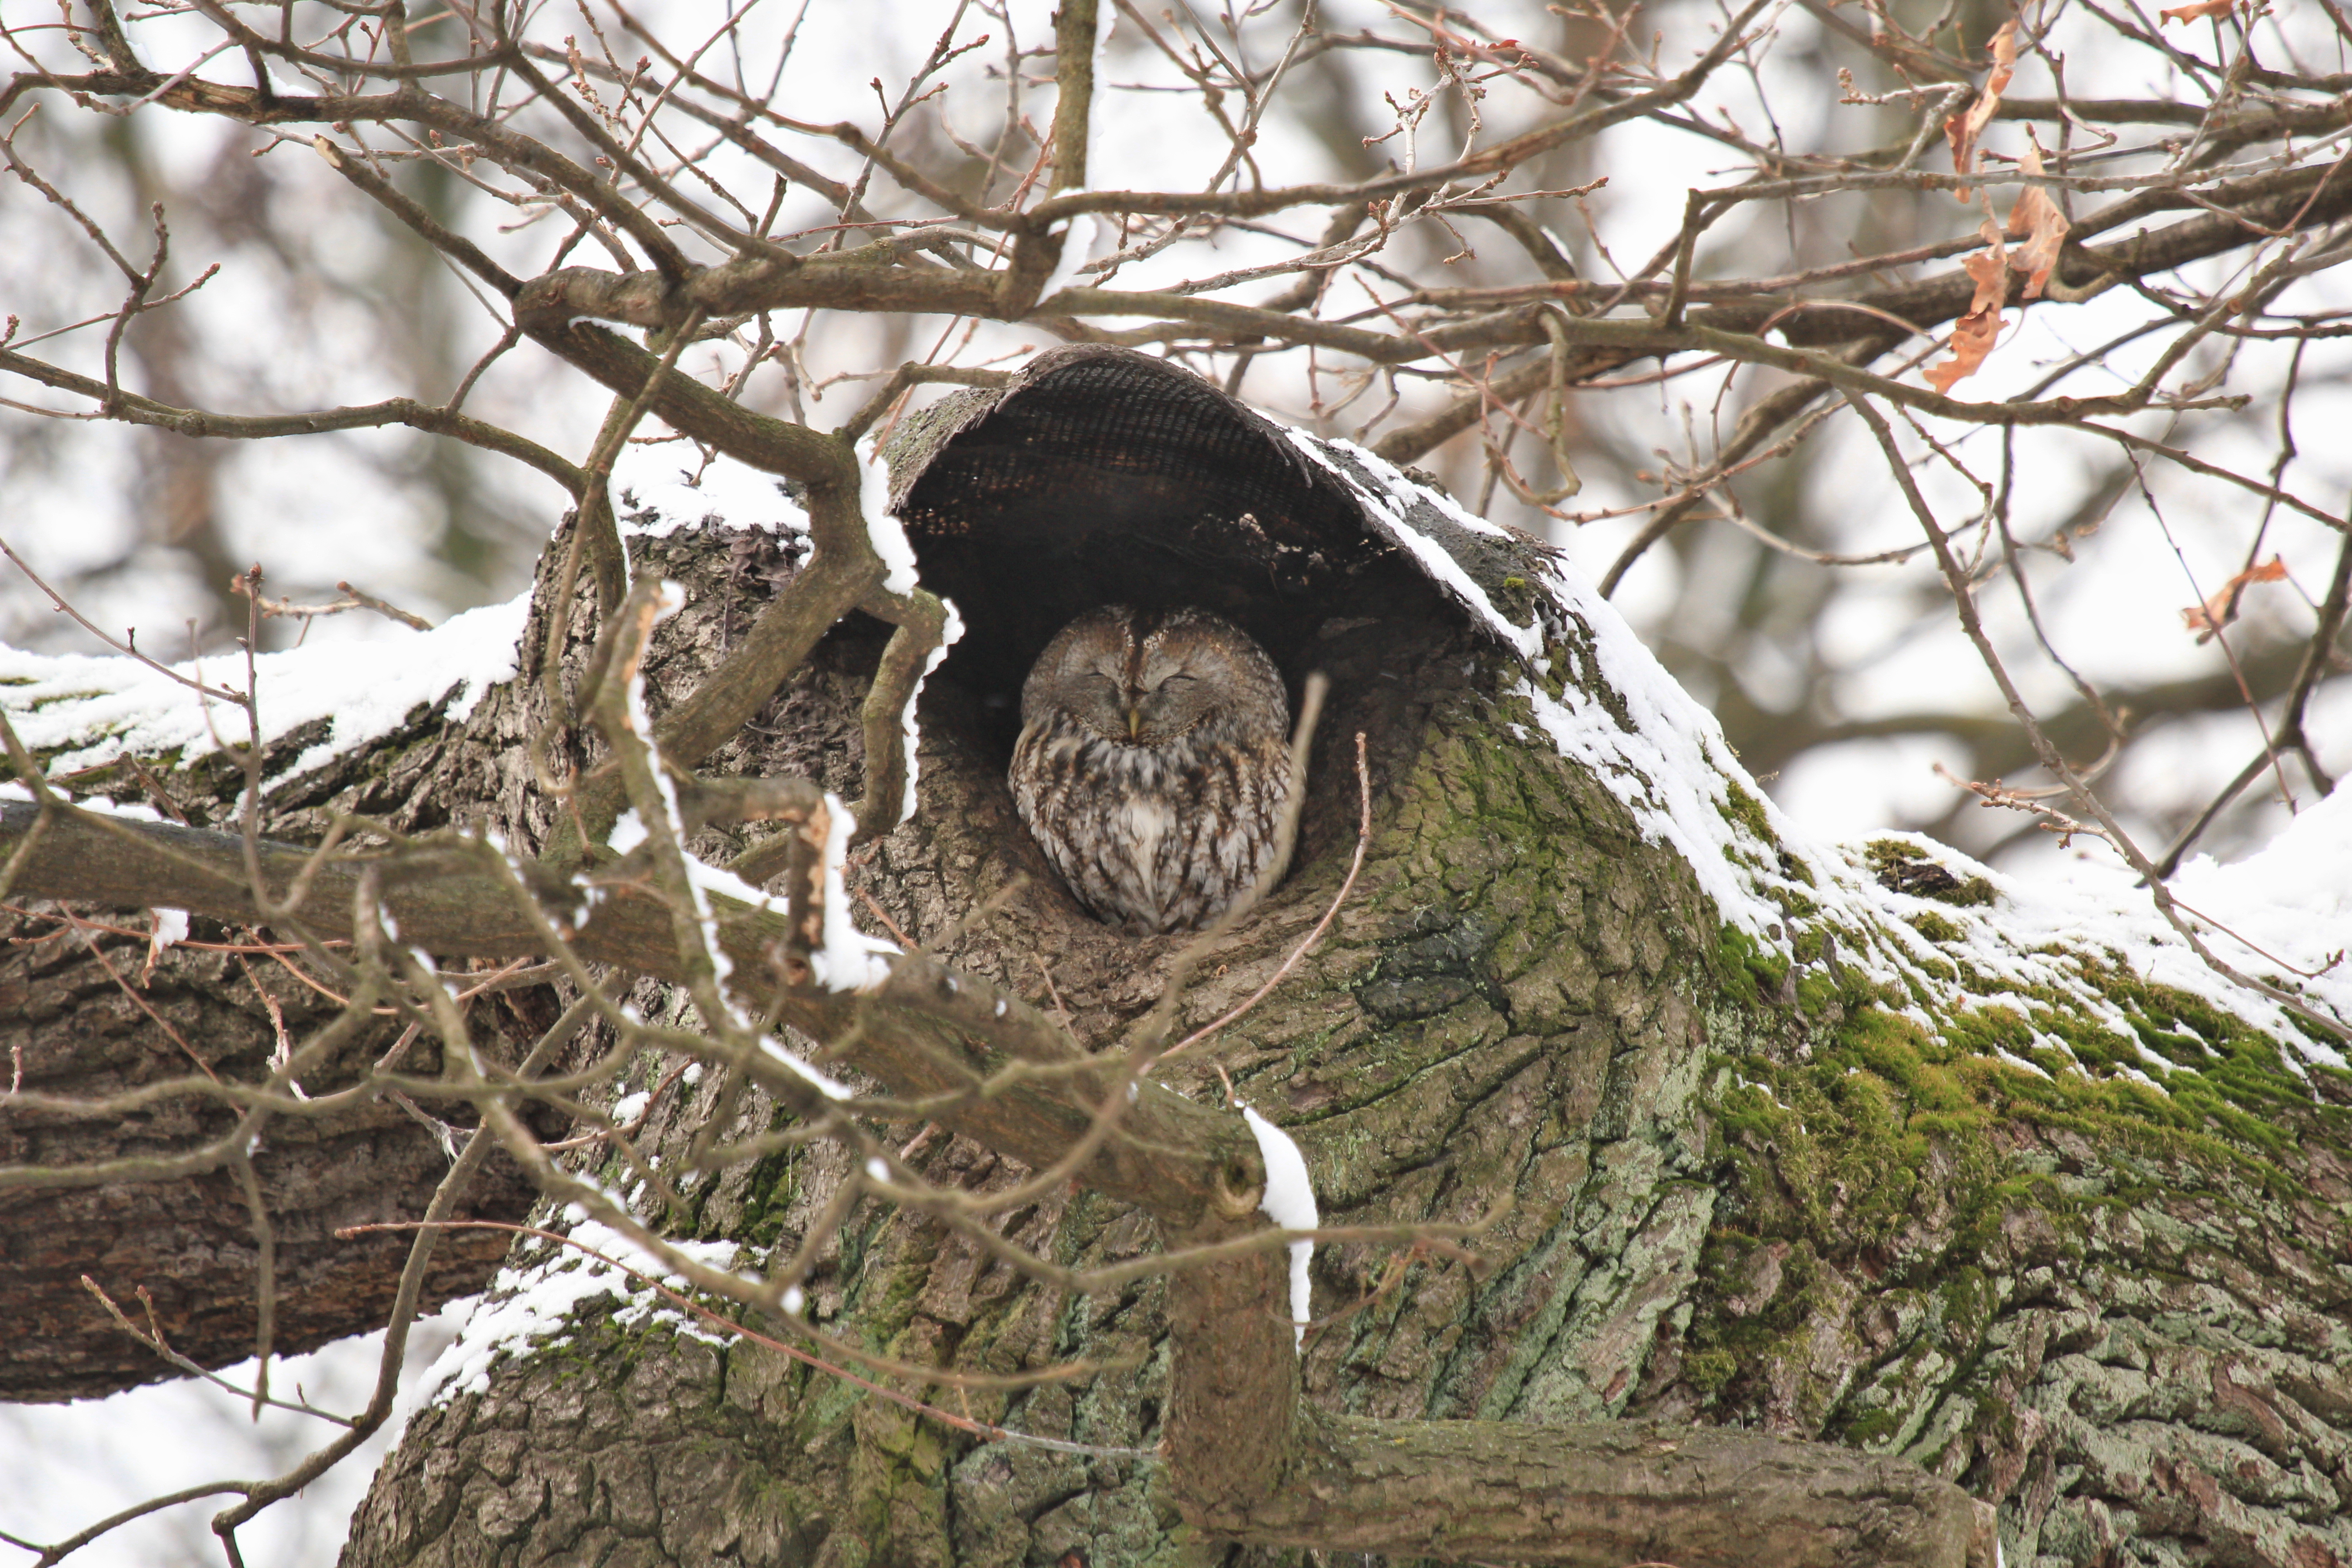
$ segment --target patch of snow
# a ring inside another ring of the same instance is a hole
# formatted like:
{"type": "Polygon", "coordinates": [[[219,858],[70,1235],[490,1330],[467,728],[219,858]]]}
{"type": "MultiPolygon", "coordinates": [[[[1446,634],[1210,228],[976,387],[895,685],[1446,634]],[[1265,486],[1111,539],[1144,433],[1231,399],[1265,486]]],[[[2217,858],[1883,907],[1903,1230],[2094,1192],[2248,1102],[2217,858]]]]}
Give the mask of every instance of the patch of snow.
{"type": "Polygon", "coordinates": [[[627,446],[615,462],[610,482],[619,530],[624,536],[667,537],[683,530],[724,527],[806,537],[810,528],[805,510],[784,495],[773,476],[722,455],[694,469],[681,460],[699,454],[683,443],[653,447],[627,446]]]}
{"type": "MultiPolygon", "coordinates": [[[[1916,994],[1950,998],[1953,983],[1928,971],[1928,963],[1957,963],[1974,972],[1997,1005],[2049,1010],[2021,994],[2037,989],[2056,994],[2081,1016],[2128,1043],[2156,1077],[2125,1065],[2102,1069],[2163,1091],[2161,1077],[2179,1068],[2140,1038],[2135,1021],[2084,969],[2084,960],[2110,964],[2141,982],[2186,991],[2283,1042],[2288,1070],[2302,1072],[2305,1063],[2344,1067],[2340,1047],[2305,1030],[2278,1002],[2230,982],[2200,960],[2158,912],[2129,868],[2105,851],[2031,877],[2005,874],[1920,835],[1887,832],[1825,850],[1791,839],[1790,849],[1810,856],[1820,884],[1810,892],[1832,924],[1873,939],[1864,952],[1841,944],[1840,963],[1859,966],[1874,984],[1892,983],[1916,994]],[[1866,842],[1891,840],[1916,846],[1960,879],[1981,878],[1996,896],[1990,907],[1941,903],[1886,889],[1876,881],[1865,854],[1866,842]],[[1958,936],[1931,944],[1906,922],[1928,911],[1958,936]]],[[[2352,935],[2342,917],[2329,915],[2329,876],[2352,877],[2352,850],[2325,816],[2285,849],[2292,873],[2259,855],[2235,867],[2204,866],[2171,884],[2186,903],[2210,916],[2229,908],[2237,939],[2206,928],[2203,938],[2221,957],[2261,977],[2287,982],[2321,1015],[2352,1019],[2352,965],[2328,963],[2352,935]],[[2284,974],[2277,959],[2322,973],[2313,979],[2284,974]],[[2273,876],[2284,893],[2274,908],[2267,900],[2273,876]],[[2278,959],[2258,956],[2243,941],[2257,942],[2278,959]]],[[[2037,1027],[2035,1044],[2074,1059],[2064,1040],[2037,1027]]],[[[1915,1005],[1899,1011],[1932,1033],[1937,1022],[1915,1005]]],[[[2151,1017],[2139,1021],[2167,1028],[2177,1020],[2151,1017]]]]}
{"type": "MultiPolygon", "coordinates": [[[[310,723],[325,722],[328,735],[269,778],[274,787],[397,731],[414,710],[446,700],[446,717],[461,722],[491,687],[511,677],[529,605],[528,594],[503,604],[460,613],[435,628],[394,641],[310,646],[255,657],[260,733],[265,746],[310,723]]],[[[128,752],[151,757],[178,752],[181,766],[248,740],[243,714],[124,656],[43,655],[0,647],[0,700],[27,747],[47,753],[53,775],[99,766],[128,752]]],[[[172,665],[181,674],[215,684],[243,681],[242,659],[214,658],[172,665]]],[[[116,805],[118,815],[154,817],[143,802],[116,805]]]]}
{"type": "Polygon", "coordinates": [[[828,1099],[839,1101],[850,1100],[854,1092],[847,1087],[787,1049],[771,1035],[761,1037],[760,1044],[766,1054],[781,1063],[828,1099]]]}
{"type": "MultiPolygon", "coordinates": [[[[2168,885],[2178,900],[2216,926],[2256,937],[2269,954],[2220,931],[2212,937],[2225,957],[2258,973],[2276,970],[2278,959],[2306,970],[2325,967],[2352,946],[2352,791],[2340,783],[2332,794],[2304,809],[2266,846],[2232,865],[2222,865],[2201,854],[2186,862],[2168,885]]],[[[2341,994],[2352,990],[2349,958],[2329,969],[2322,985],[2341,994]]]]}
{"type": "MultiPolygon", "coordinates": [[[[1304,1157],[1294,1140],[1246,1104],[1242,1107],[1244,1116],[1258,1144],[1267,1183],[1259,1209],[1276,1226],[1290,1230],[1313,1230],[1319,1225],[1319,1212],[1304,1157]]],[[[1295,1328],[1295,1346],[1303,1345],[1305,1325],[1312,1319],[1309,1268],[1314,1243],[1300,1239],[1288,1244],[1290,1261],[1290,1308],[1295,1328]]]]}
{"type": "Polygon", "coordinates": [[[647,1090],[636,1090],[624,1097],[614,1105],[608,1114],[612,1121],[618,1126],[626,1127],[636,1121],[645,1113],[650,1103],[652,1096],[647,1090]]]}
{"type": "Polygon", "coordinates": [[[899,953],[896,944],[858,932],[851,918],[844,872],[848,842],[856,826],[853,814],[838,796],[827,791],[825,804],[828,816],[827,838],[823,859],[823,947],[810,955],[817,983],[835,992],[871,990],[882,984],[890,975],[888,957],[899,953]]]}
{"type": "Polygon", "coordinates": [[[923,668],[914,683],[902,714],[906,775],[901,809],[898,821],[901,825],[912,819],[917,809],[919,766],[919,750],[918,705],[926,681],[943,661],[950,648],[963,637],[966,627],[961,616],[952,600],[941,599],[945,614],[940,644],[927,656],[923,668]]]}
{"type": "Polygon", "coordinates": [[[159,907],[153,910],[153,921],[150,935],[150,963],[154,962],[172,947],[188,937],[190,917],[187,910],[173,908],[159,907]]]}
{"type": "Polygon", "coordinates": [[[899,595],[910,594],[918,584],[915,554],[902,525],[889,510],[890,485],[887,468],[878,455],[877,436],[870,434],[857,442],[856,454],[860,468],[860,507],[874,550],[887,568],[882,586],[886,592],[899,595]]]}
{"type": "Polygon", "coordinates": [[[684,857],[689,880],[703,892],[714,892],[740,901],[757,910],[781,912],[784,907],[783,901],[776,899],[745,881],[733,872],[713,866],[691,855],[684,857]]]}
{"type": "MultiPolygon", "coordinates": [[[[2352,1019],[2352,793],[2341,784],[2329,797],[2308,807],[2267,847],[2230,867],[2199,856],[2167,884],[2210,951],[2235,968],[2296,994],[2323,1016],[2352,1019]],[[2294,975],[2287,966],[2316,973],[2294,975]]],[[[2193,994],[2295,1047],[2285,1062],[2347,1067],[2341,1048],[2305,1031],[2279,1002],[2227,981],[2200,958],[2160,915],[2133,872],[2103,848],[2090,858],[2067,863],[2061,874],[2012,879],[1975,867],[2001,894],[2002,906],[1993,920],[1976,910],[1943,910],[1967,931],[1969,961],[1990,970],[1996,956],[2018,971],[2033,963],[2057,967],[2031,950],[2047,943],[2114,955],[2141,981],[2193,994]]],[[[2116,1033],[2137,1038],[2119,1008],[2104,1004],[2116,1033]]],[[[2177,1066],[2142,1046],[2143,1058],[2162,1072],[2177,1066]]],[[[1957,868],[1967,861],[1937,847],[1937,858],[1957,868]]]]}
{"type": "MultiPolygon", "coordinates": [[[[1743,1074],[1735,1071],[1731,1076],[1733,1087],[1755,1090],[1771,1102],[1781,1110],[1789,1111],[1793,1109],[1780,1100],[1772,1087],[1769,1083],[1749,1079],[1743,1074]]],[[[1849,1067],[1848,1071],[1849,1075],[1858,1072],[1860,1068],[1849,1067]]]]}
{"type": "MultiPolygon", "coordinates": [[[[1471,531],[1506,540],[1515,537],[1510,530],[1467,510],[1444,493],[1419,484],[1376,453],[1351,441],[1335,437],[1318,438],[1324,447],[1343,451],[1384,487],[1391,500],[1408,510],[1414,501],[1424,501],[1440,509],[1455,523],[1471,531]]],[[[1362,489],[1360,482],[1345,474],[1352,489],[1362,489]]]]}
{"type": "Polygon", "coordinates": [[[1717,720],[1675,680],[1617,612],[1567,563],[1552,563],[1538,577],[1554,610],[1590,637],[1596,672],[1623,709],[1624,721],[1573,678],[1563,681],[1557,700],[1532,679],[1521,679],[1514,690],[1528,700],[1539,726],[1564,755],[1584,763],[1633,813],[1646,841],[1670,845],[1689,863],[1723,919],[1753,939],[1789,954],[1789,938],[1770,934],[1782,926],[1782,900],[1805,889],[1780,871],[1776,848],[1737,820],[1734,790],[1761,810],[1776,839],[1812,865],[1821,850],[1798,843],[1799,830],[1735,760],[1717,720]]]}
{"type": "MultiPolygon", "coordinates": [[[[688,837],[670,772],[663,763],[645,700],[643,669],[633,670],[626,689],[627,726],[644,744],[671,842],[681,847],[688,837]]],[[[732,974],[732,961],[719,940],[718,923],[709,900],[706,879],[690,869],[697,862],[681,853],[688,867],[687,878],[694,914],[706,953],[713,968],[719,997],[737,1030],[745,1035],[757,1035],[758,1026],[740,1008],[726,984],[732,974]]],[[[685,605],[685,589],[674,580],[662,580],[654,605],[656,624],[677,613],[685,605]]],[[[750,901],[764,909],[766,900],[755,892],[750,901]]],[[[726,874],[704,866],[710,878],[726,878],[726,874]]]]}
{"type": "Polygon", "coordinates": [[[1519,626],[1500,613],[1484,589],[1439,542],[1411,525],[1407,516],[1417,503],[1435,507],[1452,521],[1473,531],[1508,538],[1497,525],[1475,518],[1437,492],[1422,488],[1380,458],[1350,444],[1334,440],[1327,444],[1361,463],[1380,484],[1370,486],[1332,458],[1325,443],[1297,430],[1288,432],[1294,446],[1341,482],[1384,527],[1383,533],[1412,553],[1433,582],[1481,622],[1489,633],[1529,661],[1542,654],[1543,638],[1540,626],[1519,626]]]}
{"type": "MultiPolygon", "coordinates": [[[[1093,253],[1101,241],[1104,226],[1095,214],[1076,214],[1067,220],[1059,258],[1037,296],[1041,304],[1077,280],[1081,268],[1094,259],[1093,253]]],[[[1074,190],[1055,194],[1060,195],[1078,194],[1074,190]]]]}
{"type": "MultiPolygon", "coordinates": [[[[1588,766],[1632,812],[1645,841],[1668,845],[1689,864],[1722,918],[1763,942],[1783,916],[1758,882],[1752,863],[1770,858],[1770,847],[1738,830],[1724,813],[1730,801],[1727,776],[1707,755],[1706,739],[1721,739],[1716,721],[1674,686],[1688,711],[1675,714],[1657,701],[1666,690],[1636,680],[1617,689],[1636,719],[1631,731],[1619,725],[1604,702],[1570,681],[1558,700],[1524,678],[1508,689],[1528,702],[1539,728],[1561,755],[1588,766]]],[[[1750,785],[1750,800],[1761,800],[1761,792],[1750,785]]],[[[1773,877],[1770,885],[1786,886],[1785,879],[1773,877]]]]}
{"type": "MultiPolygon", "coordinates": [[[[731,1342],[671,1303],[623,1268],[561,1245],[541,1262],[502,1268],[463,1330],[425,1375],[418,1392],[419,1403],[441,1405],[458,1394],[487,1393],[492,1368],[500,1356],[518,1356],[541,1342],[561,1344],[568,1342],[567,1323],[584,1304],[600,1297],[616,1298],[621,1305],[604,1315],[625,1328],[659,1321],[681,1334],[718,1345],[731,1342]]],[[[688,1283],[621,1232],[598,1221],[579,1219],[569,1231],[572,1239],[677,1289],[688,1283]]],[[[732,1269],[740,1250],[735,1242],[667,1242],[679,1254],[713,1268],[732,1269]]]]}
{"type": "MultiPolygon", "coordinates": [[[[164,820],[161,813],[144,801],[116,802],[101,796],[93,796],[74,803],[78,808],[128,820],[144,822],[160,822],[164,820]]],[[[20,784],[23,798],[32,799],[30,789],[20,784]]]]}
{"type": "Polygon", "coordinates": [[[2003,1048],[1996,1048],[1996,1057],[2006,1064],[2034,1076],[2048,1079],[2051,1076],[2047,1071],[2037,1064],[2003,1048]]]}

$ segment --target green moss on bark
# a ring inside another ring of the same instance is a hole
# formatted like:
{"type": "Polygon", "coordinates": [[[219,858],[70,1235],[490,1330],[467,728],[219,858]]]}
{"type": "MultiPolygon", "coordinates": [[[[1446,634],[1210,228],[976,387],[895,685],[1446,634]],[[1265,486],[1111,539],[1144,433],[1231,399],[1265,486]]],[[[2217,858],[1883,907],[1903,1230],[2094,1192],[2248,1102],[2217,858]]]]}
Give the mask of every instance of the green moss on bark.
{"type": "MultiPolygon", "coordinates": [[[[2199,998],[2143,982],[2095,955],[2077,962],[2115,1013],[2097,1016],[2074,997],[1999,984],[1957,965],[1966,992],[2005,998],[1964,1007],[1925,994],[1937,1033],[1887,1009],[1857,984],[1801,976],[1797,1020],[1759,1014],[1746,1031],[1719,1030],[1706,1086],[1710,1161],[1723,1196],[1706,1240],[1688,1326],[1649,1405],[1901,1452],[2001,1503],[2011,1561],[2067,1562],[2068,1542],[2133,1536],[2155,1563],[2203,1561],[2178,1546],[2252,1510],[2277,1548],[2247,1560],[2287,1563],[2296,1539],[2335,1551],[2341,1518],[2293,1506],[2197,1449],[2251,1365],[2270,1367],[2266,1410],[2298,1379],[2337,1380],[2352,1335],[2333,1325],[2310,1343],[2282,1340],[2273,1322],[2289,1300],[2352,1300],[2352,1235],[2342,1173],[2352,1113],[2328,1097],[2329,1079],[2291,1067],[2273,1039],[2199,998]],[[2182,1427],[2121,1440],[2084,1421],[2087,1390],[2133,1364],[2194,1379],[2208,1411],[2177,1410],[2182,1427]],[[2125,1448],[2143,1466],[2196,1462],[2215,1482],[2203,1502],[2139,1522],[2122,1513],[2137,1484],[2114,1468],[2125,1448]],[[2276,1238],[2296,1234],[2296,1258],[2281,1268],[2276,1238]]],[[[2333,1465],[2346,1440],[2323,1421],[2269,1427],[2308,1464],[2333,1465]]],[[[1724,940],[1725,997],[1743,1005],[1759,987],[1739,941],[1724,940]]]]}

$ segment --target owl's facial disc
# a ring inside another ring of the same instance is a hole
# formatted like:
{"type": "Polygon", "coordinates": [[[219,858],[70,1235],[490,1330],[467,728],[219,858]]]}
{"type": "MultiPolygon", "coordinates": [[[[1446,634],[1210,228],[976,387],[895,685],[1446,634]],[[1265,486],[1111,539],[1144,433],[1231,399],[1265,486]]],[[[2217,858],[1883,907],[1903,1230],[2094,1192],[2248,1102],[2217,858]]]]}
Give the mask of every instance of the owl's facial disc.
{"type": "Polygon", "coordinates": [[[1072,622],[1049,647],[1024,687],[1024,724],[1038,723],[1057,711],[1102,740],[1124,747],[1153,748],[1175,742],[1233,716],[1236,680],[1244,683],[1254,704],[1270,706],[1274,730],[1286,728],[1279,686],[1264,692],[1272,670],[1264,668],[1264,656],[1242,634],[1205,613],[1194,611],[1138,616],[1125,606],[1110,605],[1072,622]]]}
{"type": "Polygon", "coordinates": [[[1076,671],[1072,680],[1071,710],[1095,732],[1108,740],[1133,739],[1137,732],[1134,695],[1126,687],[1121,665],[1107,656],[1076,671]]]}
{"type": "Polygon", "coordinates": [[[1130,738],[1141,743],[1158,744],[1183,735],[1199,724],[1214,704],[1213,695],[1197,678],[1167,661],[1155,661],[1145,668],[1140,683],[1128,693],[1130,738]]]}
{"type": "Polygon", "coordinates": [[[1207,705],[1199,689],[1201,683],[1174,658],[1154,652],[1138,660],[1106,653],[1082,670],[1076,683],[1081,693],[1076,710],[1103,738],[1132,744],[1158,744],[1184,734],[1199,722],[1207,705]]]}

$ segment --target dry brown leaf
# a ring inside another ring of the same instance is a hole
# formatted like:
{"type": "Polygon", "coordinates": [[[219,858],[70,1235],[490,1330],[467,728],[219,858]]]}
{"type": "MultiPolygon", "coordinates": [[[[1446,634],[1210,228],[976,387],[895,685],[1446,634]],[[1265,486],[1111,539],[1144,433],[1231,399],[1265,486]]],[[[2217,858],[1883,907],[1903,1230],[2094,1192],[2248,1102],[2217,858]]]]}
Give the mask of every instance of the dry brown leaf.
{"type": "MultiPolygon", "coordinates": [[[[1948,117],[1944,126],[1952,152],[1955,172],[1964,176],[1973,172],[1978,138],[1999,108],[2001,94],[2012,78],[2016,54],[2017,20],[2013,17],[1995,33],[1987,45],[1994,65],[1968,110],[1948,117]]],[[[1964,205],[1972,200],[1972,192],[1963,187],[1955,193],[1964,205]]]]}
{"type": "MultiPolygon", "coordinates": [[[[2022,190],[2008,220],[2009,235],[2024,240],[2014,260],[2028,274],[2021,296],[2028,301],[2041,297],[2054,268],[2070,226],[2046,188],[2029,185],[2022,190]]],[[[2029,149],[2020,162],[2021,174],[2038,176],[2044,172],[2041,150],[2029,126],[2029,149]]]]}
{"type": "Polygon", "coordinates": [[[2200,645],[2211,639],[2221,629],[2237,617],[2242,590],[2251,584],[2283,581],[2287,574],[2282,557],[2275,555],[2267,563],[2251,566],[2234,576],[2202,605],[2181,610],[2186,628],[2198,634],[2196,640],[2200,645]]]}
{"type": "Polygon", "coordinates": [[[2159,11],[2160,24],[2178,20],[2185,23],[2207,17],[2226,15],[2234,8],[2237,0],[2197,0],[2194,4],[2159,11]]]}
{"type": "Polygon", "coordinates": [[[1924,378],[1937,393],[1948,394],[1954,383],[1977,370],[1998,339],[2006,296],[2008,259],[2000,232],[1989,219],[1979,229],[1990,248],[1964,259],[1963,268],[1977,284],[1969,310],[1955,322],[1949,341],[1954,358],[1927,368],[1924,378]]]}

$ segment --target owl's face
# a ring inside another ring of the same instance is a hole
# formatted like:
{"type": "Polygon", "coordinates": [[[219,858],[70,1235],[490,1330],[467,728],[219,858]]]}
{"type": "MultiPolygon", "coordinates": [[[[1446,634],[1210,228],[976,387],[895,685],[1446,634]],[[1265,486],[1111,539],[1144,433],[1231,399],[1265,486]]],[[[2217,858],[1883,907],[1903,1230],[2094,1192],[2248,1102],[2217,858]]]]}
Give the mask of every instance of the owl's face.
{"type": "Polygon", "coordinates": [[[1007,776],[1022,822],[1079,902],[1101,920],[1148,934],[1198,929],[1255,886],[1279,847],[1278,824],[1290,783],[1287,705],[1281,679],[1265,651],[1241,629],[1199,608],[1139,612],[1112,605],[1083,615],[1057,634],[1034,665],[1022,693],[1023,725],[1007,776]]]}
{"type": "Polygon", "coordinates": [[[1278,675],[1254,642],[1220,617],[1191,607],[1159,614],[1108,605],[1080,616],[1059,632],[1040,657],[1023,688],[1024,724],[1034,724],[1055,710],[1069,715],[1103,740],[1124,745],[1157,746],[1184,736],[1217,718],[1241,719],[1253,731],[1270,728],[1278,736],[1286,727],[1286,703],[1278,675]]]}

